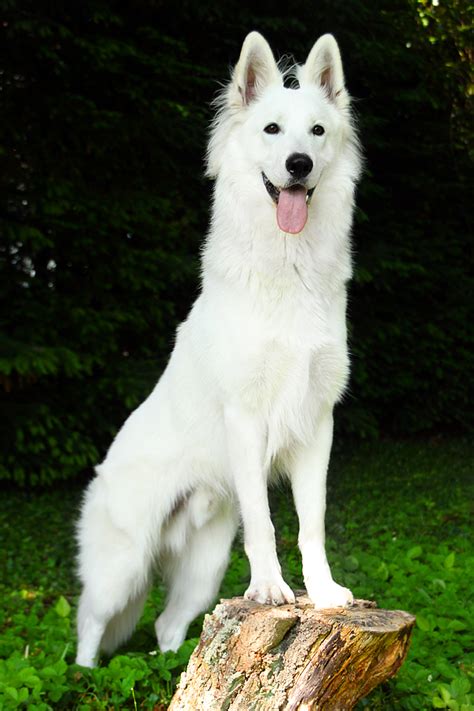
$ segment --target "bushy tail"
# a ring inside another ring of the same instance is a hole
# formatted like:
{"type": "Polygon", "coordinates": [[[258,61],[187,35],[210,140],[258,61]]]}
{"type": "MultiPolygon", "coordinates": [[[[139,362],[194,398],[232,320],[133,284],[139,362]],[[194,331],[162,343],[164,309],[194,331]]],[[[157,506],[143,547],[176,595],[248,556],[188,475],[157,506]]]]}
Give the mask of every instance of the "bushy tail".
{"type": "Polygon", "coordinates": [[[129,601],[124,609],[119,613],[113,616],[107,625],[101,643],[101,649],[108,654],[112,654],[116,648],[128,640],[131,636],[142,613],[148,592],[148,587],[139,595],[129,601]]]}

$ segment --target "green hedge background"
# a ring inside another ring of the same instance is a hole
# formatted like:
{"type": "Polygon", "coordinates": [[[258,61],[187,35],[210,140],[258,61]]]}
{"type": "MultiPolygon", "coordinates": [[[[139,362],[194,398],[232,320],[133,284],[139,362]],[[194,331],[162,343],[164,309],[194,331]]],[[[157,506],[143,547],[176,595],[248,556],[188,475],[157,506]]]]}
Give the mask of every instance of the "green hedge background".
{"type": "Polygon", "coordinates": [[[257,29],[268,38],[277,56],[290,51],[301,62],[320,33],[334,32],[340,44],[366,158],[365,174],[359,190],[354,239],[356,274],[350,297],[351,348],[354,360],[350,391],[337,416],[341,432],[359,437],[467,429],[473,426],[469,375],[472,367],[472,278],[468,269],[471,248],[469,195],[471,102],[467,0],[378,0],[319,0],[318,4],[294,0],[283,9],[273,2],[186,0],[178,5],[155,0],[124,3],[89,0],[79,3],[3,1],[0,21],[4,54],[1,59],[0,186],[0,291],[2,302],[0,329],[0,478],[33,485],[74,477],[102,458],[117,427],[153,386],[169,355],[177,322],[185,316],[198,290],[198,255],[209,218],[210,185],[202,173],[212,97],[238,57],[241,43],[248,30],[257,29]]]}

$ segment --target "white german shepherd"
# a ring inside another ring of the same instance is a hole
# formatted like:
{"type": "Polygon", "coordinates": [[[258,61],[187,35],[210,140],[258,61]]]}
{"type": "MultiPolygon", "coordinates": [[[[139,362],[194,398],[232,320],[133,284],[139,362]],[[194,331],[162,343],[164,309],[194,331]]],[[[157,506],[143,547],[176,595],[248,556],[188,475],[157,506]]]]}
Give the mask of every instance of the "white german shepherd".
{"type": "Polygon", "coordinates": [[[349,364],[346,340],[346,283],[351,276],[350,234],[355,184],[359,174],[360,160],[337,43],[330,34],[320,38],[297,73],[299,88],[286,88],[268,43],[254,31],[247,36],[231,80],[220,99],[209,146],[207,175],[216,179],[211,226],[202,258],[202,291],[185,322],[178,327],[175,349],[166,369],[151,395],[125,422],[87,491],[78,528],[80,577],[84,586],[78,612],[78,664],[92,667],[100,647],[109,653],[130,636],[142,611],[154,568],[158,567],[168,587],[167,606],[155,624],[160,650],[176,650],[184,640],[189,623],[212,602],[218,591],[240,519],[243,523],[245,550],[251,565],[251,579],[245,597],[266,604],[294,603],[294,594],[282,578],[267,497],[268,481],[280,471],[290,478],[300,526],[299,538],[306,589],[317,608],[349,605],[352,593],[334,582],[326,559],[324,537],[326,475],[332,440],[334,404],[341,398],[348,379],[349,364]]]}

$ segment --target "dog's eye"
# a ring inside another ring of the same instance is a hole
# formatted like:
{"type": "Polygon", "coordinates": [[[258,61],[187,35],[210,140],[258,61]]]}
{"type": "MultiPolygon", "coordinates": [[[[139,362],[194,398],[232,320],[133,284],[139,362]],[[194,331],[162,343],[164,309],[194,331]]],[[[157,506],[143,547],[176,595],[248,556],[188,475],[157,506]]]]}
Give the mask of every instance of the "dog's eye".
{"type": "Polygon", "coordinates": [[[315,135],[321,136],[322,135],[326,132],[325,131],[324,127],[318,124],[313,127],[312,132],[315,135]]]}
{"type": "Polygon", "coordinates": [[[275,123],[269,123],[264,129],[265,132],[269,134],[276,134],[280,132],[280,127],[275,123]]]}

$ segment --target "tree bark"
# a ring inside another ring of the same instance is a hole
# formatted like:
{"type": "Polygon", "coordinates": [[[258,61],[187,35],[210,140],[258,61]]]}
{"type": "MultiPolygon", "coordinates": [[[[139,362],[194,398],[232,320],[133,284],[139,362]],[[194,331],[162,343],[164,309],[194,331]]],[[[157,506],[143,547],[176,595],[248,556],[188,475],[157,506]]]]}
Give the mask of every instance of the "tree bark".
{"type": "Polygon", "coordinates": [[[406,612],[381,610],[372,602],[357,600],[350,609],[315,610],[306,594],[300,593],[295,605],[272,607],[237,598],[221,601],[210,615],[206,616],[199,644],[193,653],[169,707],[169,711],[307,711],[318,709],[326,711],[350,709],[376,686],[395,674],[405,659],[415,618],[406,612]]]}

